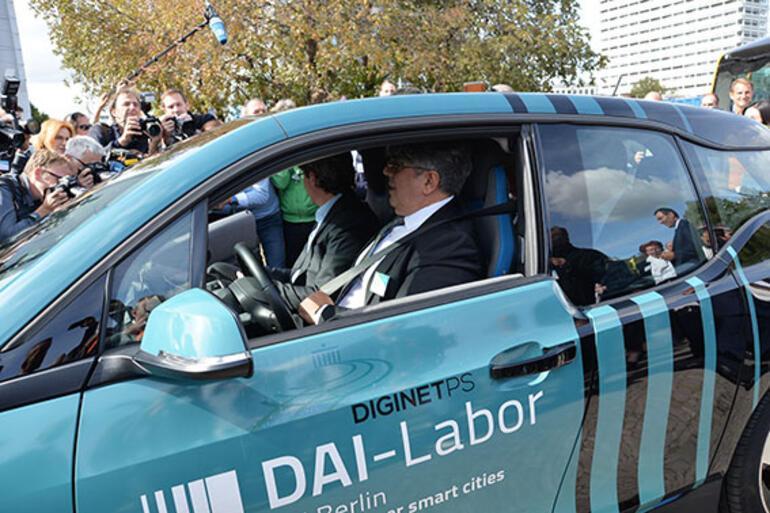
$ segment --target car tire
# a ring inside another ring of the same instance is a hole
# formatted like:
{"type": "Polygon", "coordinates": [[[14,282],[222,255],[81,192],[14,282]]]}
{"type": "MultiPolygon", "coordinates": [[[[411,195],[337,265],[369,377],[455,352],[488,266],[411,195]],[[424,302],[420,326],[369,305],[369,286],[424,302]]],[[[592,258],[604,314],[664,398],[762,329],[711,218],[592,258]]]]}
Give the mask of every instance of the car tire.
{"type": "Polygon", "coordinates": [[[725,512],[734,513],[770,513],[770,396],[766,396],[761,401],[749,421],[739,442],[727,473],[725,484],[725,512]]]}

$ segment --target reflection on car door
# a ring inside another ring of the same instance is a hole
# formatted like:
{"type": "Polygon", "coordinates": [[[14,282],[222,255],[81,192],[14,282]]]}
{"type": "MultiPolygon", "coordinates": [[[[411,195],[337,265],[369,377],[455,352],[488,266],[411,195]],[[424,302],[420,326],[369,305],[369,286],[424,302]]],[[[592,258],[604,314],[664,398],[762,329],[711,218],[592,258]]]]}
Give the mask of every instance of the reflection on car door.
{"type": "Polygon", "coordinates": [[[727,266],[717,260],[695,276],[662,288],[585,310],[590,323],[580,329],[585,366],[593,384],[588,389],[586,414],[579,445],[560,493],[556,511],[622,511],[655,506],[667,498],[704,483],[710,475],[710,465],[716,455],[735,392],[745,341],[734,335],[743,332],[744,320],[739,289],[727,266]]]}
{"type": "Polygon", "coordinates": [[[578,435],[583,413],[583,365],[574,322],[551,278],[519,279],[506,277],[487,284],[484,295],[472,297],[462,287],[421,310],[405,311],[398,314],[253,349],[254,377],[206,383],[183,383],[148,377],[85,391],[78,442],[76,472],[76,493],[78,512],[124,511],[161,513],[267,511],[339,513],[495,510],[549,511],[578,435]],[[489,363],[494,359],[499,372],[534,372],[516,377],[492,378],[489,363]],[[543,359],[543,349],[556,347],[555,356],[543,359]]]}

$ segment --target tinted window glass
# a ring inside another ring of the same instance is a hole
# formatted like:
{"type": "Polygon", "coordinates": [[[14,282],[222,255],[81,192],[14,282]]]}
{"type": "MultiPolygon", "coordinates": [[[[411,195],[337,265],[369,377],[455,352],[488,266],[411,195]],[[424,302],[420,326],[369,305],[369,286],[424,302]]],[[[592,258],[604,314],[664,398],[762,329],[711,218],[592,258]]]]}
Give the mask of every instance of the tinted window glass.
{"type": "Polygon", "coordinates": [[[743,223],[757,213],[770,207],[770,151],[744,151],[738,152],[713,150],[685,142],[685,148],[694,168],[697,177],[702,186],[709,217],[714,225],[718,248],[722,246],[743,223]]]}
{"type": "Polygon", "coordinates": [[[545,189],[551,237],[551,266],[567,296],[577,305],[586,305],[649,287],[688,272],[705,259],[699,234],[704,225],[700,207],[681,158],[672,139],[659,133],[628,129],[558,125],[548,125],[539,127],[545,172],[545,189]]]}
{"type": "Polygon", "coordinates": [[[13,344],[0,348],[0,381],[29,374],[96,355],[98,348],[99,330],[104,300],[105,280],[103,276],[72,301],[35,333],[13,344]]]}
{"type": "Polygon", "coordinates": [[[141,341],[147,318],[154,307],[174,295],[191,287],[191,215],[187,214],[175,222],[135,252],[115,268],[112,281],[107,329],[107,348],[141,341]]]}

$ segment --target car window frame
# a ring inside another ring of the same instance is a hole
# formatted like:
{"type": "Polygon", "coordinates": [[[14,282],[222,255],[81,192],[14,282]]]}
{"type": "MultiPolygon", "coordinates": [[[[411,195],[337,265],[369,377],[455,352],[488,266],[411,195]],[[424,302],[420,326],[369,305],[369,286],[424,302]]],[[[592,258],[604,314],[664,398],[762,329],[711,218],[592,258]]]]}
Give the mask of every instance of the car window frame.
{"type": "MultiPolygon", "coordinates": [[[[443,137],[499,137],[504,134],[514,140],[521,140],[520,134],[525,123],[508,119],[505,123],[492,124],[486,118],[483,123],[469,127],[459,126],[453,119],[450,128],[430,126],[413,128],[418,134],[408,133],[403,124],[395,125],[384,133],[353,138],[347,130],[331,129],[323,132],[337,132],[324,144],[317,142],[311,145],[305,144],[307,151],[298,151],[290,147],[281,152],[280,156],[272,162],[261,162],[255,158],[255,154],[241,162],[238,170],[231,169],[237,165],[225,167],[216,176],[197,188],[193,192],[204,191],[197,195],[198,203],[194,206],[206,212],[204,205],[220,197],[224,198],[257,180],[270,176],[288,165],[359,146],[381,146],[395,141],[428,139],[432,140],[443,137]],[[210,181],[216,184],[205,188],[210,181]]],[[[311,326],[272,335],[264,335],[248,341],[248,345],[251,349],[298,339],[318,333],[377,320],[512,288],[549,277],[537,276],[531,280],[523,278],[521,274],[509,274],[501,277],[487,278],[474,282],[406,298],[402,298],[365,308],[355,314],[318,326],[311,326]]],[[[89,387],[115,381],[118,376],[123,379],[136,372],[126,358],[131,349],[118,348],[101,353],[100,357],[114,355],[121,362],[115,366],[115,372],[98,371],[89,383],[89,387]]],[[[159,233],[187,211],[180,210],[175,217],[167,219],[154,233],[159,233]]],[[[206,240],[207,234],[198,230],[194,237],[193,246],[197,245],[196,240],[206,240]]],[[[530,195],[522,183],[521,196],[530,195]]],[[[441,118],[442,124],[450,124],[448,120],[441,118]]],[[[518,144],[515,151],[521,151],[523,146],[518,144]]],[[[532,174],[529,170],[523,169],[524,174],[532,174]]],[[[143,243],[152,239],[154,235],[146,238],[143,243]]]]}
{"type": "MultiPolygon", "coordinates": [[[[680,142],[687,139],[675,130],[669,130],[653,124],[648,125],[636,123],[625,124],[621,123],[591,122],[584,120],[577,122],[573,120],[555,119],[532,124],[534,142],[537,159],[536,176],[535,181],[537,185],[539,212],[541,216],[538,220],[540,228],[539,235],[542,242],[540,254],[546,256],[543,272],[548,273],[547,255],[550,255],[551,249],[548,222],[550,218],[545,189],[545,173],[542,143],[539,131],[540,126],[548,124],[566,124],[587,127],[637,129],[661,133],[672,138],[675,151],[679,154],[688,180],[697,198],[703,220],[709,230],[710,237],[714,240],[714,230],[706,210],[702,191],[695,179],[692,166],[680,142]]],[[[564,293],[564,299],[573,308],[582,313],[593,308],[600,306],[617,304],[626,301],[631,297],[642,293],[655,292],[687,280],[696,274],[700,273],[719,260],[716,253],[713,258],[701,262],[698,266],[692,268],[685,274],[641,290],[634,290],[622,295],[609,298],[590,305],[580,306],[574,305],[570,299],[564,293]]],[[[707,147],[723,149],[715,144],[708,144],[707,147]]],[[[694,138],[699,144],[704,145],[702,140],[694,138]]]]}

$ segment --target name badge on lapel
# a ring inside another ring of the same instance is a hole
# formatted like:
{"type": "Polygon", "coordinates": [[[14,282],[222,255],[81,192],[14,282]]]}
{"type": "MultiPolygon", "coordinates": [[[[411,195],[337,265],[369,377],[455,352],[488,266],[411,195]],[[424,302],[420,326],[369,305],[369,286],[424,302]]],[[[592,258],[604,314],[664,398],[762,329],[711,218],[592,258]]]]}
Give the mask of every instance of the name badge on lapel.
{"type": "Polygon", "coordinates": [[[386,293],[387,287],[390,277],[387,275],[380,272],[375,272],[373,277],[371,281],[370,289],[372,293],[377,295],[380,297],[384,297],[386,293]]]}

